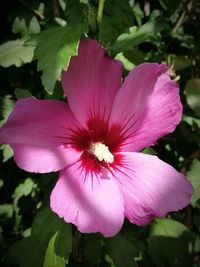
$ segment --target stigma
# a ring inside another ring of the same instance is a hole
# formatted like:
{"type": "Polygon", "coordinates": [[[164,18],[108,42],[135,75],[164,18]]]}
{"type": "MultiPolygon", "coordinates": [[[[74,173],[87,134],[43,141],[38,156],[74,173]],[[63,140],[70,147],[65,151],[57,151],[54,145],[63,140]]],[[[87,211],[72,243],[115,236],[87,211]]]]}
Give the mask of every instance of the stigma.
{"type": "Polygon", "coordinates": [[[108,163],[113,163],[114,161],[114,155],[109,151],[109,147],[104,144],[100,142],[99,142],[91,144],[90,153],[94,154],[98,159],[100,161],[105,161],[105,163],[110,164],[108,163]]]}

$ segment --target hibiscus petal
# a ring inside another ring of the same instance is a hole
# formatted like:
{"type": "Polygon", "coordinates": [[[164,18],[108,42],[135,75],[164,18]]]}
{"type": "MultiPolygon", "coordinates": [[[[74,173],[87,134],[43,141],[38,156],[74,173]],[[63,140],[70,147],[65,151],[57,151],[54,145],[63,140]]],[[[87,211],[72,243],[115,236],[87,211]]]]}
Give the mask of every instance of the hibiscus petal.
{"type": "Polygon", "coordinates": [[[40,172],[40,173],[60,170],[78,159],[80,154],[70,147],[67,143],[69,141],[70,127],[74,126],[76,121],[72,113],[69,109],[67,104],[61,101],[49,100],[39,100],[32,98],[25,99],[22,99],[17,102],[13,111],[10,115],[7,121],[0,130],[0,143],[6,143],[10,145],[14,151],[14,157],[16,162],[19,167],[27,171],[34,172],[40,172]]]}
{"type": "Polygon", "coordinates": [[[72,57],[67,71],[62,72],[62,82],[65,94],[68,98],[69,106],[77,119],[84,127],[90,117],[99,117],[107,119],[111,110],[114,97],[121,84],[122,65],[120,61],[109,58],[105,51],[96,40],[82,39],[79,46],[78,56],[72,57]]]}
{"type": "Polygon", "coordinates": [[[162,161],[155,156],[134,152],[125,152],[117,155],[120,163],[113,168],[113,174],[117,181],[123,194],[125,203],[125,215],[133,224],[142,225],[149,223],[155,216],[162,217],[171,211],[176,211],[188,205],[193,191],[192,185],[187,180],[184,175],[176,171],[173,167],[162,161]]]}
{"type": "Polygon", "coordinates": [[[166,66],[162,64],[160,65],[156,63],[144,63],[133,69],[129,74],[118,92],[114,101],[113,107],[110,119],[110,123],[121,125],[122,129],[122,135],[124,138],[124,145],[121,150],[128,151],[138,151],[146,147],[154,144],[156,140],[165,135],[172,132],[180,121],[182,114],[182,106],[180,102],[179,89],[175,81],[171,80],[167,72],[166,66]]]}
{"type": "Polygon", "coordinates": [[[124,208],[122,195],[118,187],[116,181],[112,178],[107,178],[106,173],[91,174],[89,171],[86,175],[84,168],[83,170],[78,162],[74,165],[61,171],[59,179],[51,195],[51,201],[50,205],[53,211],[56,213],[67,222],[75,224],[81,232],[86,233],[95,232],[99,232],[106,236],[112,236],[118,233],[122,226],[124,218],[124,208]]]}

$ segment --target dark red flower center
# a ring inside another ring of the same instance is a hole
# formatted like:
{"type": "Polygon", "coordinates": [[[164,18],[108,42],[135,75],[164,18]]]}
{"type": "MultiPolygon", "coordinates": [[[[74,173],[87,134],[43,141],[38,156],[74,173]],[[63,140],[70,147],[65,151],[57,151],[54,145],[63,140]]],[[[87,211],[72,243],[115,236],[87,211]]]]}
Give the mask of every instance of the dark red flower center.
{"type": "Polygon", "coordinates": [[[123,137],[120,125],[112,124],[114,125],[109,126],[108,121],[107,121],[100,118],[96,117],[97,118],[89,118],[87,125],[87,129],[83,128],[77,128],[75,131],[74,129],[71,138],[71,143],[74,148],[78,151],[83,152],[81,158],[83,166],[87,170],[99,171],[102,165],[107,168],[112,167],[112,165],[116,163],[116,158],[115,153],[120,151],[121,146],[123,141],[123,137]],[[113,162],[111,154],[113,156],[113,162]]]}

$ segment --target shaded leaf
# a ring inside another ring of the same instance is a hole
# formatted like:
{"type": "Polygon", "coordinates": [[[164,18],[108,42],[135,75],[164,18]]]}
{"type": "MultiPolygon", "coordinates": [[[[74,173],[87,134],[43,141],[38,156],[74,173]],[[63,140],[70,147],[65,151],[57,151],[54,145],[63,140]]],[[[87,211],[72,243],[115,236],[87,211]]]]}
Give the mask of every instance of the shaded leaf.
{"type": "Polygon", "coordinates": [[[71,252],[72,237],[71,232],[71,225],[67,224],[63,221],[60,220],[59,227],[57,231],[51,238],[48,245],[45,256],[44,263],[43,267],[65,267],[66,263],[68,260],[69,253],[71,252]]]}
{"type": "Polygon", "coordinates": [[[99,41],[106,45],[111,45],[116,39],[124,30],[132,25],[133,25],[133,18],[134,18],[132,9],[127,0],[111,0],[109,1],[105,1],[104,14],[99,30],[99,35],[98,37],[99,41]]]}
{"type": "Polygon", "coordinates": [[[117,267],[133,267],[137,266],[137,264],[134,259],[134,258],[138,256],[138,252],[137,250],[130,241],[129,241],[124,237],[120,235],[115,236],[106,240],[106,244],[109,254],[113,261],[116,266],[117,267]]]}
{"type": "Polygon", "coordinates": [[[43,255],[42,251],[38,245],[39,244],[35,243],[31,236],[26,238],[23,238],[23,239],[12,244],[5,258],[5,263],[8,264],[16,264],[20,267],[42,267],[43,265],[43,255]]]}
{"type": "Polygon", "coordinates": [[[175,1],[171,0],[159,0],[160,3],[163,8],[171,15],[177,11],[177,9],[181,3],[183,1],[179,0],[175,1]]]}
{"type": "Polygon", "coordinates": [[[18,88],[16,88],[15,91],[15,95],[17,99],[25,98],[30,97],[32,96],[30,92],[30,91],[24,89],[18,88]]]}
{"type": "Polygon", "coordinates": [[[102,243],[102,236],[99,234],[89,234],[84,236],[84,252],[85,258],[87,261],[96,265],[99,262],[102,250],[101,241],[102,243]]]}
{"type": "Polygon", "coordinates": [[[89,8],[88,1],[72,0],[67,0],[65,4],[65,15],[67,20],[67,24],[70,26],[85,23],[87,23],[87,18],[86,18],[88,11],[89,8]]]}
{"type": "MultiPolygon", "coordinates": [[[[66,224],[66,223],[47,208],[45,208],[38,213],[34,220],[32,227],[32,232],[30,237],[23,239],[12,244],[7,255],[6,254],[5,262],[9,264],[19,264],[20,267],[43,267],[44,261],[45,258],[45,264],[47,264],[48,260],[52,259],[56,257],[57,262],[62,263],[66,261],[69,254],[71,250],[72,237],[71,230],[71,225],[66,224]],[[52,253],[50,256],[50,252],[52,253]],[[47,257],[52,256],[49,258],[47,257]]],[[[64,265],[53,265],[53,261],[50,265],[44,265],[54,267],[58,266],[66,266],[64,265]]]]}

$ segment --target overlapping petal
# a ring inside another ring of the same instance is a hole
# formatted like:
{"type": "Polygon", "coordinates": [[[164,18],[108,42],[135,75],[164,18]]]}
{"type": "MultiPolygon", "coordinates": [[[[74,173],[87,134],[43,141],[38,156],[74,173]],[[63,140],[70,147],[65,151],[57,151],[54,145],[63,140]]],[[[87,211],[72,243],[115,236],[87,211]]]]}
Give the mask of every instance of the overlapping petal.
{"type": "Polygon", "coordinates": [[[69,105],[77,119],[84,127],[90,117],[99,117],[107,119],[111,110],[114,97],[121,84],[122,65],[121,62],[114,59],[109,58],[105,51],[96,40],[82,39],[80,43],[78,56],[72,57],[67,71],[62,73],[62,82],[65,93],[68,99],[69,105]]]}
{"type": "Polygon", "coordinates": [[[86,174],[79,161],[76,164],[62,171],[61,171],[59,179],[51,195],[51,209],[55,212],[67,222],[75,224],[81,232],[87,233],[94,232],[100,232],[105,236],[113,236],[121,229],[124,218],[124,205],[122,195],[116,183],[112,177],[108,178],[105,170],[96,174],[90,172],[86,174]]]}
{"type": "Polygon", "coordinates": [[[182,106],[180,102],[179,89],[175,81],[172,81],[169,76],[165,65],[154,63],[144,63],[134,68],[129,74],[125,80],[121,88],[118,92],[115,99],[110,119],[110,124],[119,124],[122,128],[122,134],[125,139],[122,150],[127,151],[138,151],[147,146],[153,145],[157,139],[167,134],[172,132],[180,121],[182,114],[182,106]]]}
{"type": "Polygon", "coordinates": [[[5,143],[10,144],[14,151],[14,158],[19,167],[27,171],[34,172],[47,172],[60,170],[78,159],[80,155],[68,144],[69,141],[70,129],[75,127],[76,121],[72,113],[69,109],[66,103],[54,100],[38,100],[34,98],[28,98],[17,101],[16,105],[7,122],[0,130],[0,143],[5,143]]]}
{"type": "Polygon", "coordinates": [[[119,163],[112,171],[115,178],[123,194],[125,209],[125,215],[133,224],[142,225],[149,223],[151,219],[157,216],[162,217],[171,211],[176,211],[184,207],[189,203],[193,190],[192,186],[181,173],[177,172],[174,168],[159,159],[155,156],[134,152],[125,152],[118,156],[119,163]]]}

